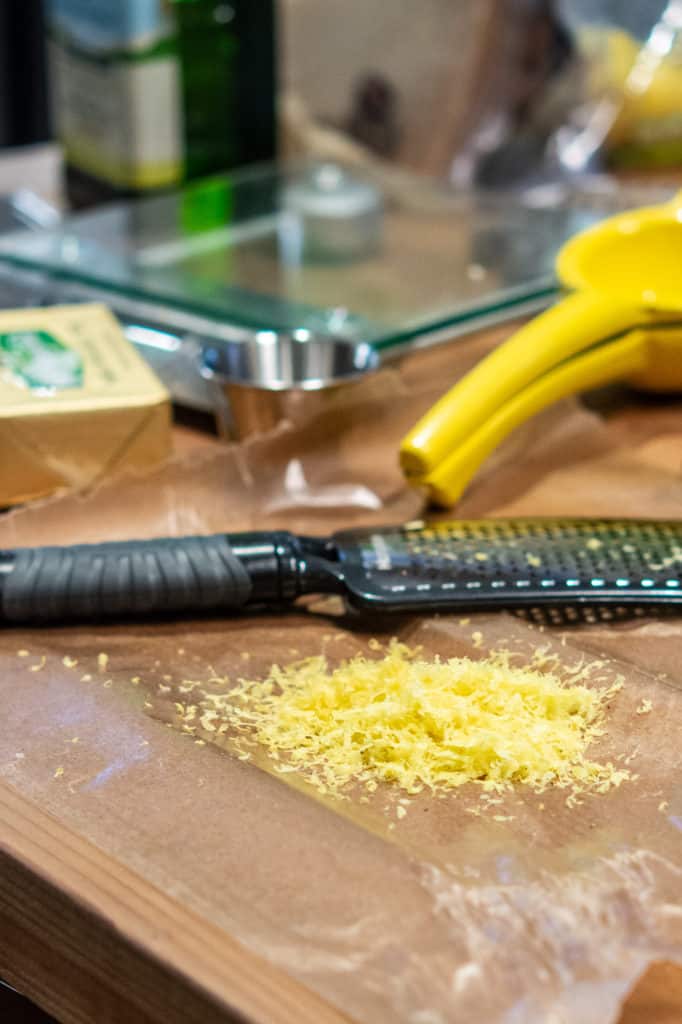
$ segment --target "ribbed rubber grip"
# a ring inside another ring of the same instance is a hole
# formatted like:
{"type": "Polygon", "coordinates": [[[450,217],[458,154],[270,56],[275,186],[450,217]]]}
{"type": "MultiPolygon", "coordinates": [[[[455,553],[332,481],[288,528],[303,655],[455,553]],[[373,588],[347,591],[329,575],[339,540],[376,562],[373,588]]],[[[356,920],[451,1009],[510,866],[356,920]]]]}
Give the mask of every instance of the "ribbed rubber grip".
{"type": "Polygon", "coordinates": [[[9,621],[45,621],[186,610],[194,611],[225,608],[240,608],[248,601],[252,587],[248,572],[233,552],[225,536],[217,535],[74,546],[17,549],[12,567],[2,583],[2,616],[9,621]]]}

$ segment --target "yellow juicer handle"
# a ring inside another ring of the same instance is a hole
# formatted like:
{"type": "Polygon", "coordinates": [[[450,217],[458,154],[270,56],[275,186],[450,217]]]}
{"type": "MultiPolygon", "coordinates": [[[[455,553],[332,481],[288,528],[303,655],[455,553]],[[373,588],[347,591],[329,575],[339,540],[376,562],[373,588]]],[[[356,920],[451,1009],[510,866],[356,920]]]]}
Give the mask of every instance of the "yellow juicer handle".
{"type": "Polygon", "coordinates": [[[595,291],[588,290],[570,294],[549,310],[533,319],[484,359],[431,408],[403,440],[400,452],[401,467],[411,483],[420,484],[430,475],[509,401],[557,365],[599,342],[622,334],[630,329],[656,322],[662,314],[641,307],[635,296],[631,304],[622,299],[595,291]]]}
{"type": "MultiPolygon", "coordinates": [[[[569,359],[535,381],[504,404],[454,449],[451,455],[440,463],[420,480],[433,503],[446,507],[456,502],[482,463],[513,429],[549,405],[577,391],[600,386],[616,379],[629,377],[645,372],[651,358],[650,347],[651,332],[636,330],[612,341],[597,345],[587,352],[569,359]]],[[[678,331],[677,346],[678,358],[682,359],[682,336],[678,331]]]]}

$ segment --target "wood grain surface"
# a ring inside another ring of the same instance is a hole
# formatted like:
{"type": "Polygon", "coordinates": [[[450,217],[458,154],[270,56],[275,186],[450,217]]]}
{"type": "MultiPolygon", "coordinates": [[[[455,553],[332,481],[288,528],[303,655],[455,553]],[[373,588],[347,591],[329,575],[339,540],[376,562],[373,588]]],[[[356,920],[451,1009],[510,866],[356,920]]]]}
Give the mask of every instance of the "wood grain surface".
{"type": "Polygon", "coordinates": [[[334,1024],[348,1019],[287,976],[246,951],[225,933],[172,899],[37,808],[6,785],[0,784],[0,974],[66,1024],[149,1024],[158,1020],[173,1024],[206,1024],[210,1021],[253,1021],[289,1024],[323,1019],[334,1024]]]}
{"type": "MultiPolygon", "coordinates": [[[[315,883],[337,897],[338,921],[345,922],[343,900],[335,892],[364,878],[376,858],[373,837],[353,832],[340,850],[327,813],[289,792],[283,808],[272,804],[273,779],[249,777],[190,743],[186,749],[161,724],[145,720],[130,694],[100,687],[83,695],[88,711],[79,725],[83,747],[74,779],[62,788],[52,774],[64,759],[64,714],[81,693],[58,662],[54,672],[30,676],[30,691],[18,673],[6,678],[0,739],[3,775],[18,749],[25,748],[28,765],[18,787],[10,774],[0,785],[0,975],[65,1024],[295,1024],[333,1024],[359,1016],[348,1007],[348,1018],[304,984],[232,938],[228,901],[220,908],[223,916],[206,912],[215,896],[209,880],[244,846],[252,863],[223,900],[253,885],[253,914],[258,910],[258,896],[278,883],[277,862],[284,844],[292,844],[297,871],[282,894],[282,915],[309,910],[315,883]],[[132,735],[145,734],[152,756],[145,764],[134,759],[98,793],[86,787],[115,761],[132,735]],[[260,807],[267,804],[277,843],[258,858],[265,830],[260,807]],[[304,858],[315,843],[331,867],[327,877],[316,878],[315,865],[304,858]],[[219,827],[210,816],[218,806],[220,819],[232,815],[231,828],[219,827]],[[156,866],[153,879],[144,875],[145,857],[156,866]],[[206,824],[206,836],[192,833],[197,822],[206,824]],[[195,883],[190,899],[180,883],[195,883]]],[[[592,510],[607,512],[616,505],[630,514],[679,514],[681,416],[679,404],[665,409],[645,404],[605,435],[595,432],[592,453],[571,461],[575,434],[535,451],[522,500],[539,509],[565,511],[585,493],[606,495],[601,506],[596,498],[592,510]]],[[[682,1019],[682,967],[659,962],[648,969],[625,1002],[618,1024],[678,1024],[682,1019]]],[[[58,202],[54,156],[34,151],[0,162],[0,190],[29,186],[58,202]]],[[[394,852],[371,878],[377,893],[377,911],[412,883],[394,852]]],[[[474,498],[481,505],[492,490],[506,497],[509,514],[520,510],[517,466],[499,469],[494,484],[484,477],[474,498]]],[[[179,429],[176,450],[190,456],[217,448],[214,442],[179,429]]],[[[679,639],[653,637],[668,659],[671,674],[679,664],[679,639]]],[[[35,511],[35,526],[52,534],[59,520],[46,508],[35,511]]],[[[119,649],[120,677],[129,678],[137,651],[119,649]]],[[[423,363],[424,375],[433,375],[434,354],[423,363]]],[[[646,659],[651,641],[642,637],[641,659],[646,659]]],[[[165,491],[160,487],[158,500],[167,515],[165,491]]],[[[65,511],[78,524],[77,504],[65,511]]],[[[72,633],[70,652],[78,649],[79,637],[72,633]]],[[[137,494],[132,494],[130,515],[136,514],[137,494]]],[[[359,913],[351,906],[348,921],[359,913]]]]}

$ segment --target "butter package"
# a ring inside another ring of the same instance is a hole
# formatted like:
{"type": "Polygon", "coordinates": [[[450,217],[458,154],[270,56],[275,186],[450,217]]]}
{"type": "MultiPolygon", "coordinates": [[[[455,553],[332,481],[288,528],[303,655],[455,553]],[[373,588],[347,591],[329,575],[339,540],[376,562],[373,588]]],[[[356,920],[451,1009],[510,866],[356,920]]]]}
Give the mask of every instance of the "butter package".
{"type": "Polygon", "coordinates": [[[0,311],[0,507],[15,504],[65,488],[81,489],[122,468],[144,469],[161,461],[170,453],[170,399],[162,384],[125,337],[114,316],[103,306],[94,304],[0,311]]]}

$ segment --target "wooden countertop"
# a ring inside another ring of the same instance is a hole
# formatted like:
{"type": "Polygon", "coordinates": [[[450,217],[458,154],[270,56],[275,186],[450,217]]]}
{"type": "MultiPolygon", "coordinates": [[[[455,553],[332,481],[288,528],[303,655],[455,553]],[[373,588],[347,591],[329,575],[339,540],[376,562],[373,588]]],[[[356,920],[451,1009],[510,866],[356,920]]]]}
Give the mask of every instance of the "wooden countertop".
{"type": "MultiPolygon", "coordinates": [[[[317,1024],[358,1019],[351,1008],[344,1014],[342,994],[333,1005],[286,969],[287,956],[260,955],[257,934],[247,948],[233,934],[229,906],[214,914],[210,884],[187,899],[193,880],[192,829],[203,828],[201,873],[211,877],[206,851],[210,848],[211,812],[233,820],[240,844],[258,842],[258,804],[272,780],[247,785],[236,804],[235,774],[226,781],[223,758],[212,757],[190,744],[182,751],[176,734],[150,718],[142,725],[129,697],[115,697],[113,688],[88,691],[88,708],[73,711],[80,691],[60,663],[62,652],[71,651],[84,664],[102,644],[111,644],[111,662],[126,680],[136,659],[128,639],[82,637],[73,628],[64,634],[19,631],[5,640],[5,690],[0,745],[0,975],[65,1024],[181,1024],[242,1021],[252,1024],[317,1024]],[[144,744],[154,752],[146,761],[122,753],[120,779],[108,781],[109,802],[99,799],[94,782],[74,778],[58,791],[60,763],[69,763],[64,743],[78,741],[92,743],[92,777],[98,779],[95,745],[108,750],[108,771],[116,772],[116,749],[127,750],[132,742],[144,744]],[[29,678],[11,655],[23,646],[48,655],[42,672],[29,678]],[[134,827],[140,828],[137,847],[130,839],[134,827]],[[196,790],[196,771],[201,770],[201,790],[196,790]],[[175,808],[186,808],[180,819],[175,808]]],[[[625,1004],[619,1024],[671,1024],[682,1019],[682,969],[663,962],[650,967],[625,1004]]],[[[321,810],[308,811],[300,794],[292,793],[273,812],[273,834],[285,842],[294,822],[301,833],[300,858],[306,858],[305,836],[328,825],[321,810]]],[[[184,454],[221,451],[219,442],[185,428],[176,429],[177,449],[184,454]]],[[[367,849],[336,851],[329,831],[330,888],[341,857],[355,858],[360,871],[367,849]]],[[[200,625],[195,635],[218,651],[222,640],[200,625]]],[[[653,437],[652,461],[671,458],[664,443],[657,448],[653,437]]],[[[230,634],[223,642],[249,644],[249,629],[242,636],[230,634]]],[[[216,873],[228,849],[212,851],[216,873]]],[[[651,413],[645,402],[634,417],[639,423],[651,413]]],[[[300,908],[306,904],[300,888],[290,894],[300,908]]],[[[271,857],[274,884],[279,850],[274,847],[271,857]]],[[[253,914],[259,915],[258,898],[254,895],[253,914]]],[[[680,425],[679,408],[669,415],[680,425]]],[[[140,645],[148,643],[147,633],[140,632],[140,645]]],[[[243,919],[234,931],[243,937],[243,919]]],[[[179,643],[174,632],[166,643],[179,643]]]]}

